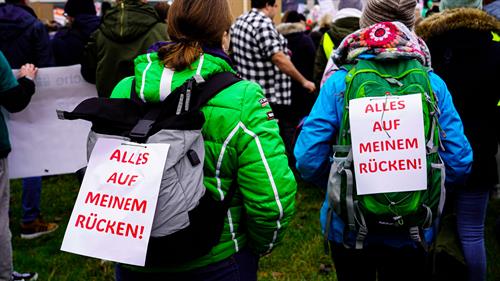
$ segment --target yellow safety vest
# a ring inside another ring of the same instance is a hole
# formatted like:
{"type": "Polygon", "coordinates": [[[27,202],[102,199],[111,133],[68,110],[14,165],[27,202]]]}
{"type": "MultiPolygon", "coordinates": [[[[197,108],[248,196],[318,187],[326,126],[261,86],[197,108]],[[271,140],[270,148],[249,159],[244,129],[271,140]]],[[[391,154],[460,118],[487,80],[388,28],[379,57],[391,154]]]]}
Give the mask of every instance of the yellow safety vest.
{"type": "Polygon", "coordinates": [[[325,32],[323,38],[323,49],[327,59],[329,59],[331,54],[333,51],[335,46],[334,43],[331,38],[327,32],[325,32]]]}

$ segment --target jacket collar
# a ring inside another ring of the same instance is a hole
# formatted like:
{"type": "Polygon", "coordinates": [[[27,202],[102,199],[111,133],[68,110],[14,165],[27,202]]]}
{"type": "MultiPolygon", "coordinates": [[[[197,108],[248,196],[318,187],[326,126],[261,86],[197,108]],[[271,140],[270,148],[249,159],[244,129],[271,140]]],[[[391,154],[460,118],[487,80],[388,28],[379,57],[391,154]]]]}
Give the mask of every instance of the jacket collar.
{"type": "Polygon", "coordinates": [[[427,41],[429,38],[439,36],[452,30],[465,29],[490,32],[491,31],[498,33],[500,33],[500,22],[482,10],[470,8],[460,8],[456,9],[445,10],[441,13],[435,14],[426,19],[419,24],[416,29],[417,34],[427,41]]]}

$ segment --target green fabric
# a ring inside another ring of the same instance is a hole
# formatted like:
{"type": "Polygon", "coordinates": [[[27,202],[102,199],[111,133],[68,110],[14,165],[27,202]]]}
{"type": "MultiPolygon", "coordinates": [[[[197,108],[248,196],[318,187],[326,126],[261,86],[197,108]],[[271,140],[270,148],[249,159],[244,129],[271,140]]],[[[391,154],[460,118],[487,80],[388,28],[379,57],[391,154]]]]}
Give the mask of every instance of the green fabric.
{"type": "Polygon", "coordinates": [[[332,40],[328,33],[325,33],[321,42],[323,46],[323,50],[327,59],[329,59],[333,50],[335,47],[335,45],[332,40]]]}
{"type": "Polygon", "coordinates": [[[168,39],[166,24],[159,18],[153,8],[139,1],[125,1],[120,3],[114,8],[106,13],[98,30],[93,33],[86,47],[84,64],[89,65],[89,69],[95,69],[96,77],[96,87],[100,96],[109,96],[117,83],[122,79],[133,74],[134,65],[133,62],[137,56],[145,53],[150,46],[159,41],[167,41],[168,39]]]}
{"type": "MultiPolygon", "coordinates": [[[[247,81],[241,81],[222,91],[202,108],[206,121],[202,130],[205,143],[204,176],[204,184],[214,197],[220,199],[216,174],[219,157],[223,154],[219,175],[221,188],[225,195],[233,181],[239,185],[230,208],[232,228],[227,218],[219,244],[213,248],[209,254],[186,264],[172,268],[135,268],[136,270],[157,271],[183,271],[208,265],[229,257],[236,252],[236,243],[239,250],[247,246],[257,254],[264,254],[281,242],[294,212],[294,201],[296,190],[296,184],[293,174],[288,166],[283,143],[279,135],[279,129],[275,120],[268,120],[267,113],[271,111],[270,106],[259,101],[264,98],[263,90],[257,84],[247,81]],[[234,229],[234,241],[230,230],[234,229]],[[275,185],[277,195],[273,190],[275,185]]],[[[160,79],[163,68],[155,53],[149,55],[150,65],[146,54],[136,58],[136,91],[139,96],[143,84],[146,101],[155,102],[159,101],[160,79]],[[145,76],[142,75],[148,64],[149,68],[145,76]],[[145,83],[141,83],[144,76],[145,83]]],[[[201,74],[205,79],[213,74],[226,71],[235,71],[222,59],[205,54],[201,74]]],[[[171,85],[172,91],[194,75],[199,63],[199,59],[189,68],[174,73],[171,85]]],[[[127,77],[119,83],[112,94],[112,98],[129,98],[132,79],[127,77]]]]}
{"type": "MultiPolygon", "coordinates": [[[[382,62],[361,60],[350,69],[346,78],[345,107],[347,107],[351,99],[367,97],[384,96],[388,91],[392,95],[402,95],[422,93],[422,103],[426,144],[433,134],[433,146],[439,146],[439,137],[438,126],[432,127],[433,118],[430,112],[434,111],[432,103],[437,107],[437,103],[433,94],[427,71],[417,60],[390,61],[382,62]],[[395,78],[400,84],[390,79],[395,78]]],[[[388,220],[401,215],[404,219],[398,223],[407,226],[423,226],[426,216],[421,206],[424,204],[430,208],[435,219],[439,205],[441,193],[441,170],[430,167],[432,163],[441,163],[437,151],[427,154],[427,165],[428,183],[427,190],[412,192],[385,193],[359,196],[355,195],[353,200],[359,200],[359,205],[366,218],[371,217],[384,218],[388,220]],[[398,202],[393,205],[389,202],[398,202]]],[[[338,142],[341,145],[351,145],[349,129],[349,111],[345,110],[341,124],[338,142]]],[[[345,183],[341,188],[341,200],[345,201],[345,183]]],[[[341,203],[341,214],[346,215],[345,202],[341,203]]]]}
{"type": "MultiPolygon", "coordinates": [[[[0,50],[0,103],[1,101],[1,95],[2,93],[11,89],[19,85],[15,77],[12,72],[11,68],[8,62],[2,52],[0,50]]],[[[3,114],[0,114],[0,154],[4,154],[8,151],[10,151],[11,147],[9,139],[8,130],[4,118],[3,114]]]]}
{"type": "Polygon", "coordinates": [[[334,22],[331,28],[325,34],[320,41],[319,46],[316,52],[313,71],[313,80],[318,88],[320,87],[321,81],[330,56],[325,53],[325,49],[323,45],[327,35],[331,39],[333,46],[332,50],[338,47],[344,38],[351,33],[359,29],[359,18],[353,17],[346,17],[338,20],[334,22]]]}

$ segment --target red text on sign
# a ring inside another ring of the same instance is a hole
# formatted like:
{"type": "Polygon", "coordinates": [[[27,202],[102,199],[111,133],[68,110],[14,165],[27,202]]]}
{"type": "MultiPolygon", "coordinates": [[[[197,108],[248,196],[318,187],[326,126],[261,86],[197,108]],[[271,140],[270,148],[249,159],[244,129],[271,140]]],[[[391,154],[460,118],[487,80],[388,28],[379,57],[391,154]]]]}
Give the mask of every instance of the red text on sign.
{"type": "Polygon", "coordinates": [[[390,151],[403,150],[414,149],[418,149],[418,138],[407,138],[405,139],[393,139],[378,141],[368,142],[364,143],[360,143],[359,148],[360,154],[366,153],[379,152],[390,151]]]}
{"type": "Polygon", "coordinates": [[[148,163],[149,153],[138,153],[127,151],[123,151],[119,149],[116,149],[111,155],[109,160],[115,160],[118,162],[123,163],[127,163],[137,165],[142,165],[148,163]]]}
{"type": "Polygon", "coordinates": [[[123,172],[117,173],[119,172],[114,172],[108,179],[106,182],[107,183],[111,183],[115,184],[124,185],[130,186],[137,181],[138,177],[138,175],[132,175],[126,174],[126,176],[123,172]]]}
{"type": "Polygon", "coordinates": [[[380,131],[384,131],[397,130],[400,125],[401,125],[400,120],[401,119],[395,119],[393,120],[389,120],[377,121],[374,123],[372,131],[375,132],[380,131]]]}
{"type": "Polygon", "coordinates": [[[411,170],[418,170],[422,169],[422,160],[419,158],[415,158],[411,159],[405,159],[393,160],[385,161],[387,160],[377,161],[374,159],[370,159],[368,163],[359,163],[358,167],[360,174],[367,174],[381,172],[391,172],[411,170]]]}
{"type": "Polygon", "coordinates": [[[398,101],[392,101],[380,103],[370,104],[367,105],[365,109],[365,113],[371,113],[387,111],[392,111],[405,109],[406,106],[404,100],[400,100],[398,101]]]}
{"type": "Polygon", "coordinates": [[[142,239],[144,232],[144,226],[135,224],[126,223],[126,222],[110,220],[103,218],[99,219],[97,214],[93,213],[87,216],[80,214],[77,217],[76,221],[75,226],[83,229],[92,230],[99,232],[121,236],[142,239]]]}
{"type": "Polygon", "coordinates": [[[136,212],[140,212],[145,213],[147,206],[147,200],[139,200],[135,198],[128,198],[117,196],[110,195],[108,194],[94,193],[90,191],[87,195],[85,200],[85,204],[93,204],[96,206],[127,211],[136,212]]]}

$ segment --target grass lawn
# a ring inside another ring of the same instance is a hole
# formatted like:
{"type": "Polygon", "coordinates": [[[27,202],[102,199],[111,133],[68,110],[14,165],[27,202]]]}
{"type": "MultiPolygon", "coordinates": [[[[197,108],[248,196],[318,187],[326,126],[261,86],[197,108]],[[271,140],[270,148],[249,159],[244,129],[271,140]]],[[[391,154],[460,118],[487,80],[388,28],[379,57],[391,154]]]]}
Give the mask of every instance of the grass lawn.
{"type": "MultiPolygon", "coordinates": [[[[42,210],[44,217],[47,221],[57,221],[61,226],[55,233],[32,240],[21,240],[19,226],[21,207],[21,180],[11,181],[11,228],[13,236],[14,262],[17,271],[38,271],[40,281],[53,280],[85,281],[96,280],[113,280],[113,266],[109,263],[103,263],[99,260],[66,253],[59,250],[62,242],[66,225],[79,189],[79,185],[75,176],[69,175],[43,178],[42,210]]],[[[319,227],[319,210],[323,196],[320,190],[301,184],[297,197],[297,212],[293,223],[288,232],[283,244],[270,255],[262,258],[260,263],[259,280],[336,280],[334,272],[330,270],[332,265],[331,259],[323,254],[323,242],[319,227]]],[[[500,246],[494,239],[493,226],[496,217],[500,216],[500,200],[491,201],[487,222],[488,227],[486,235],[487,240],[489,280],[500,280],[500,246]]]]}

